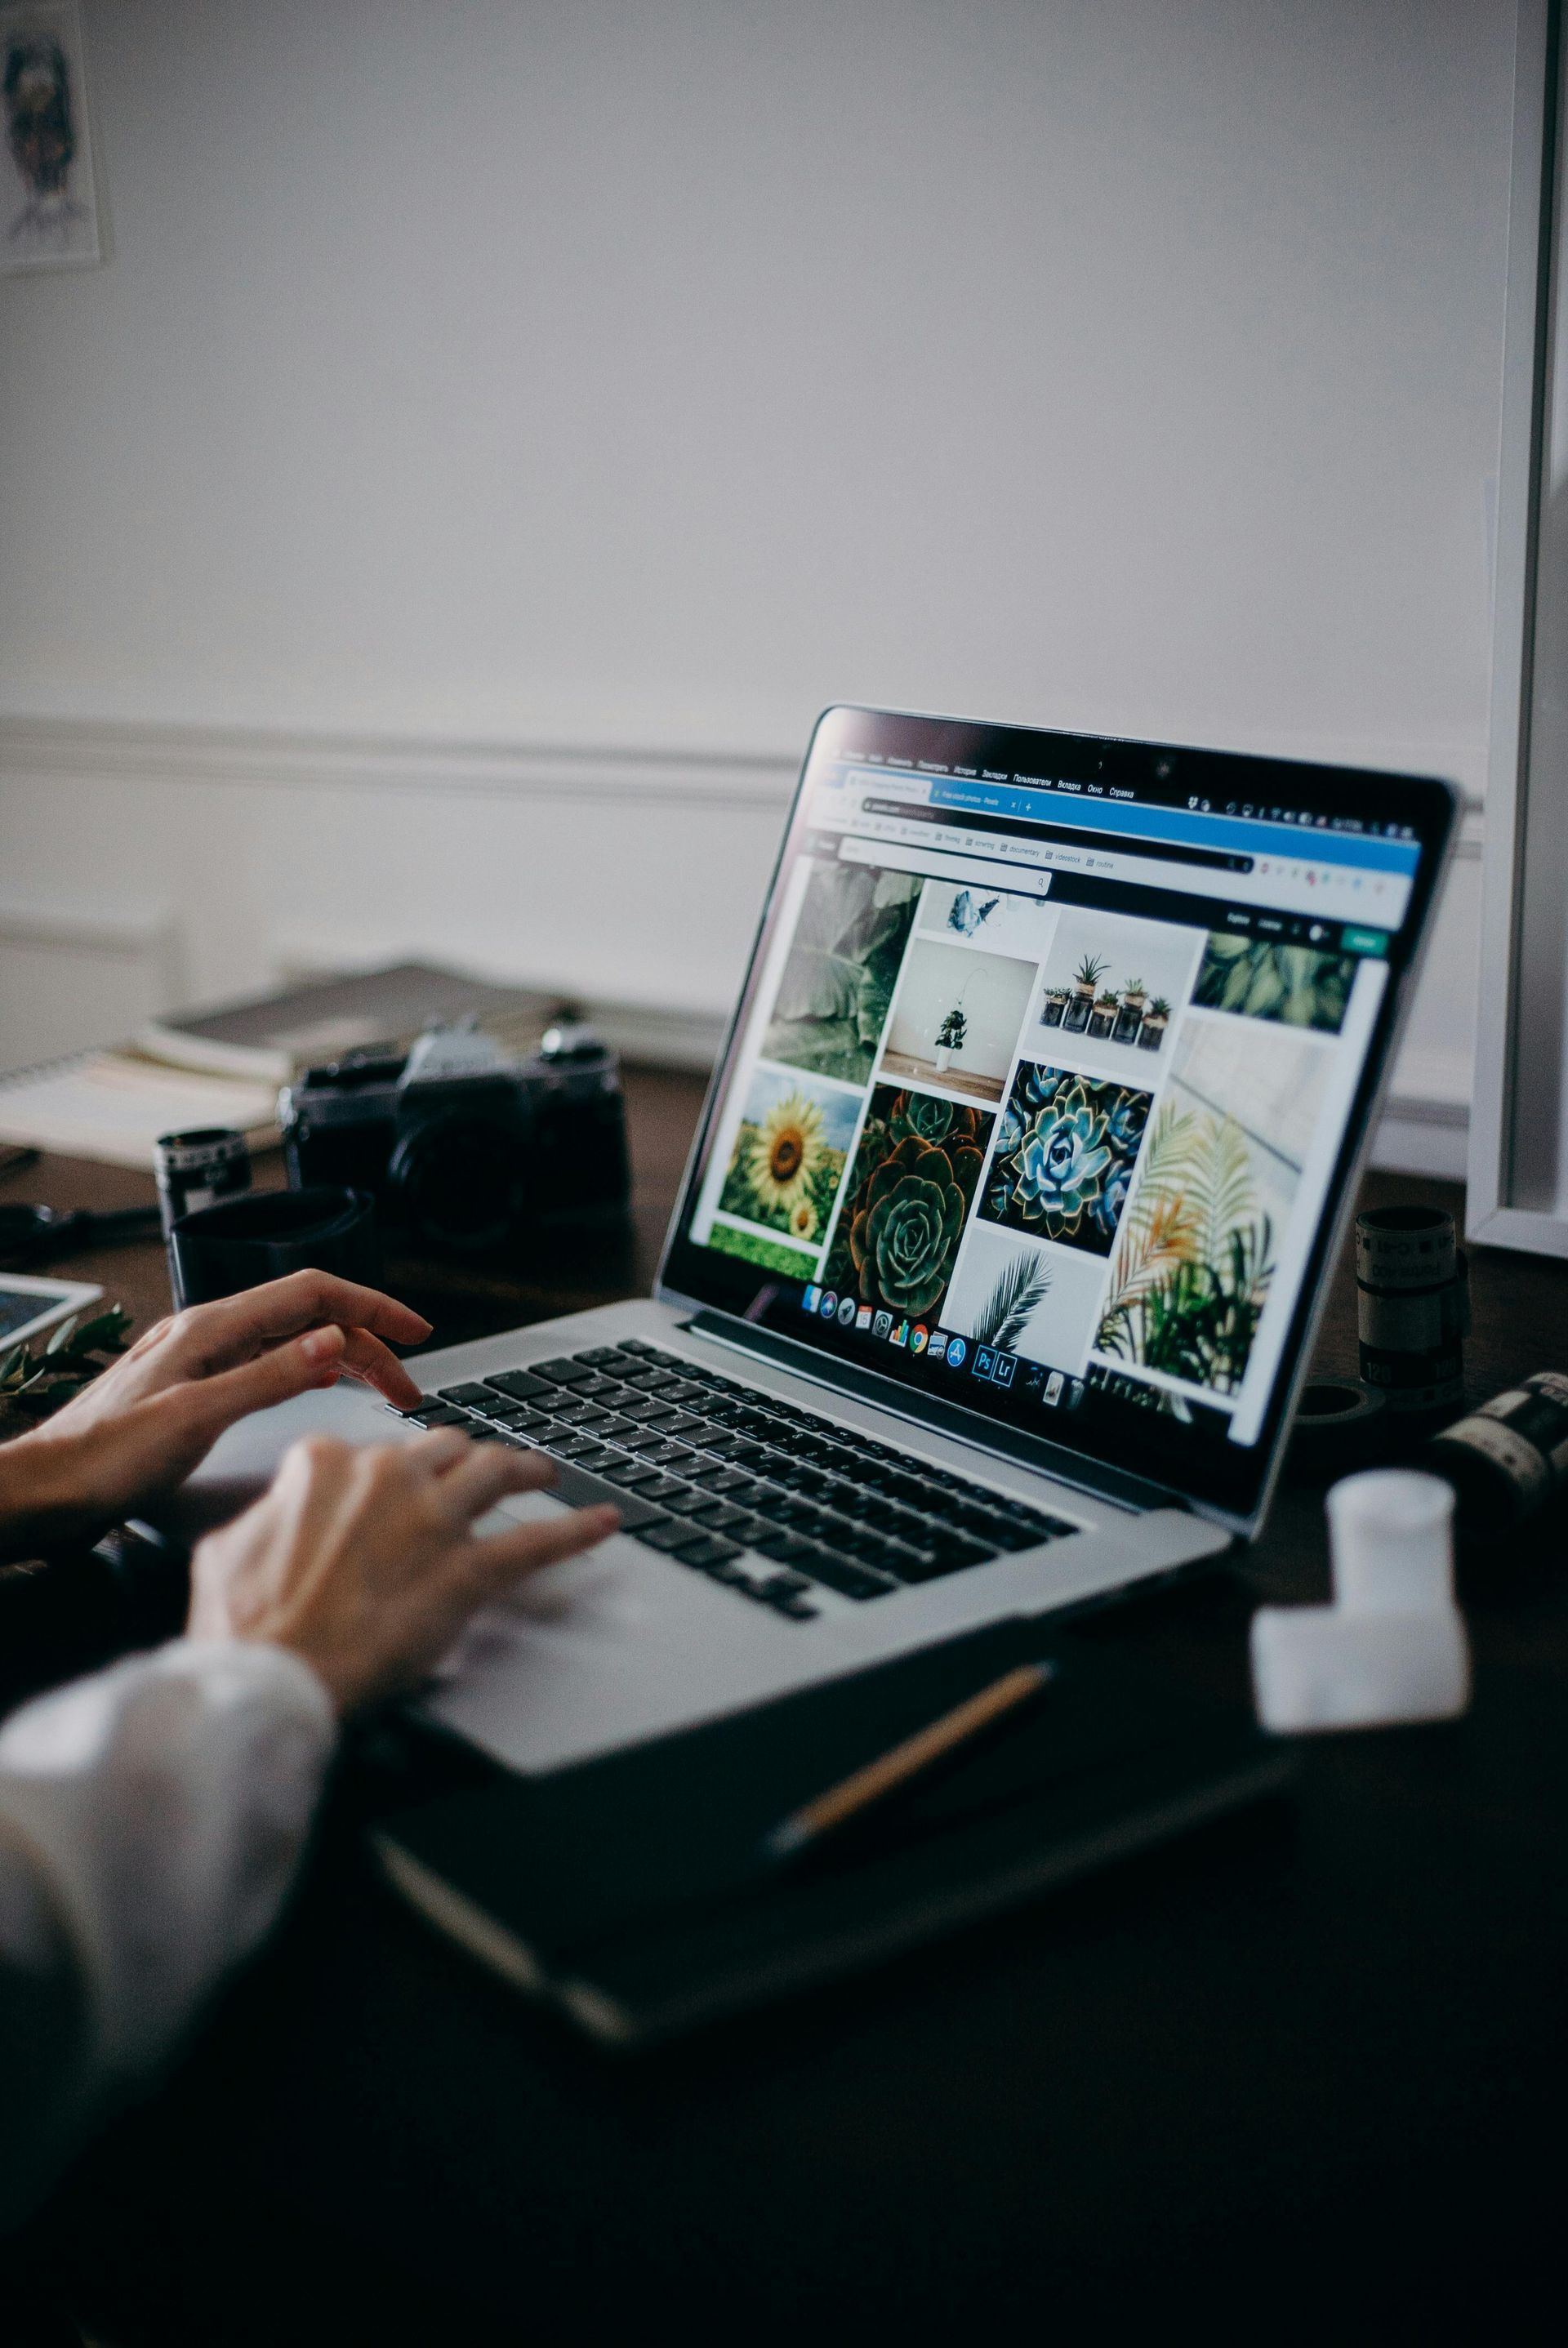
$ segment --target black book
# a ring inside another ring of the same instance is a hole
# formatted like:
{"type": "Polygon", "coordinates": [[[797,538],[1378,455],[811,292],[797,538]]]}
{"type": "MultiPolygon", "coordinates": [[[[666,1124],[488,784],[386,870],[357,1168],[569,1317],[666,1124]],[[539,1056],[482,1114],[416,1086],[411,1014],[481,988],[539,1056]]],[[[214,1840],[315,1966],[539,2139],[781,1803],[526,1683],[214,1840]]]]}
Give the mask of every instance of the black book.
{"type": "Polygon", "coordinates": [[[639,2045],[878,1962],[1284,1788],[1290,1754],[1260,1735],[1248,1713],[1202,1701],[1102,1649],[1016,1619],[700,1726],[536,1777],[511,1776],[402,1811],[372,1837],[389,1880],[428,1920],[516,1987],[551,2002],[597,2040],[639,2045]],[[1049,1661],[1052,1678],[1028,1706],[813,1852],[769,1868],[758,1859],[763,1837],[789,1813],[1024,1661],[1049,1661]]]}

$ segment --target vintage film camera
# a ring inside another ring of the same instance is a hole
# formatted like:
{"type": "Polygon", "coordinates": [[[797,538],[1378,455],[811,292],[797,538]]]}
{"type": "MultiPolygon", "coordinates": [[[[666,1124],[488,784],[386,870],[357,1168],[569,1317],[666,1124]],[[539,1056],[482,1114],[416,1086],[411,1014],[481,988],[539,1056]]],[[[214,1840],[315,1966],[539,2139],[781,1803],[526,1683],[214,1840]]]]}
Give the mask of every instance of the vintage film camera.
{"type": "Polygon", "coordinates": [[[376,1048],[309,1071],[280,1095],[279,1110],[291,1185],[346,1184],[375,1193],[387,1232],[417,1249],[473,1257],[514,1254],[536,1231],[617,1229],[624,1220],[631,1188],[619,1060],[586,1025],[564,1023],[549,1030],[533,1056],[520,1062],[471,1025],[432,1028],[406,1055],[376,1048]]]}

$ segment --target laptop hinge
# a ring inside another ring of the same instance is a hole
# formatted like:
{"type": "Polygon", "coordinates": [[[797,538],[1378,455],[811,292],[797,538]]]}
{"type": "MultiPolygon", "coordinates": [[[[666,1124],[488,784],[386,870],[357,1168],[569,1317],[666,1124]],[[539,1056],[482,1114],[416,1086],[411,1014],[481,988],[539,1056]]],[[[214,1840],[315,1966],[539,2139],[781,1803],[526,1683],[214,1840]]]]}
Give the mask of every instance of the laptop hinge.
{"type": "Polygon", "coordinates": [[[953,1437],[979,1450],[1045,1475],[1103,1501],[1140,1513],[1155,1509],[1191,1509],[1186,1498],[1148,1478],[1093,1460],[1048,1440],[976,1420],[975,1415],[934,1396],[911,1395],[902,1385],[860,1366],[840,1363],[779,1334],[702,1308],[680,1325],[703,1337],[788,1371],[791,1375],[873,1406],[918,1427],[953,1437]]]}

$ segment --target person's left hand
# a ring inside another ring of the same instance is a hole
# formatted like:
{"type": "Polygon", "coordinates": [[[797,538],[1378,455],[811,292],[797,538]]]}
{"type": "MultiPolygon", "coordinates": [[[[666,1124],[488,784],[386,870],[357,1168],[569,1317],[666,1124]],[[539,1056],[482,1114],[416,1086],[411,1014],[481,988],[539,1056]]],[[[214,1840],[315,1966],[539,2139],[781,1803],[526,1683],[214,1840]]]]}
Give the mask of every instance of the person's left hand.
{"type": "Polygon", "coordinates": [[[187,1309],[157,1324],[43,1426],[0,1447],[0,1555],[31,1555],[39,1545],[88,1540],[190,1476],[225,1429],[248,1414],[347,1376],[362,1379],[400,1409],[416,1406],[421,1393],[384,1342],[415,1344],[430,1335],[430,1323],[383,1293],[318,1272],[304,1272],[232,1297],[187,1309]]]}

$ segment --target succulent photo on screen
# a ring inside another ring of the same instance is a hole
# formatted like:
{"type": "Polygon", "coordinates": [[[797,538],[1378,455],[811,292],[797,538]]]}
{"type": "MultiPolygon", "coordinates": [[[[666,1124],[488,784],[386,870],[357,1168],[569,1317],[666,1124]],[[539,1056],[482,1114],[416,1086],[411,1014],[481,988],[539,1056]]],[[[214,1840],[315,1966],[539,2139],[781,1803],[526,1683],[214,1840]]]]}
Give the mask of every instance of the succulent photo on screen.
{"type": "Polygon", "coordinates": [[[718,1212],[779,1233],[801,1246],[820,1245],[830,1217],[860,1106],[857,1096],[787,1071],[760,1068],[754,1075],[717,1203],[718,1212]]]}
{"type": "Polygon", "coordinates": [[[1101,1256],[1110,1253],[1148,1119],[1151,1097],[1149,1092],[1050,1066],[1023,1062],[1017,1068],[986,1183],[981,1214],[990,1221],[1101,1256]]]}
{"type": "Polygon", "coordinates": [[[923,884],[920,877],[846,861],[815,864],[805,891],[763,1041],[766,1057],[851,1084],[863,1085],[870,1076],[923,884]]]}
{"type": "Polygon", "coordinates": [[[880,1086],[873,1091],[833,1240],[821,1275],[823,1285],[903,1317],[934,1322],[939,1315],[978,1181],[994,1118],[982,1111],[905,1088],[880,1086]]]}

